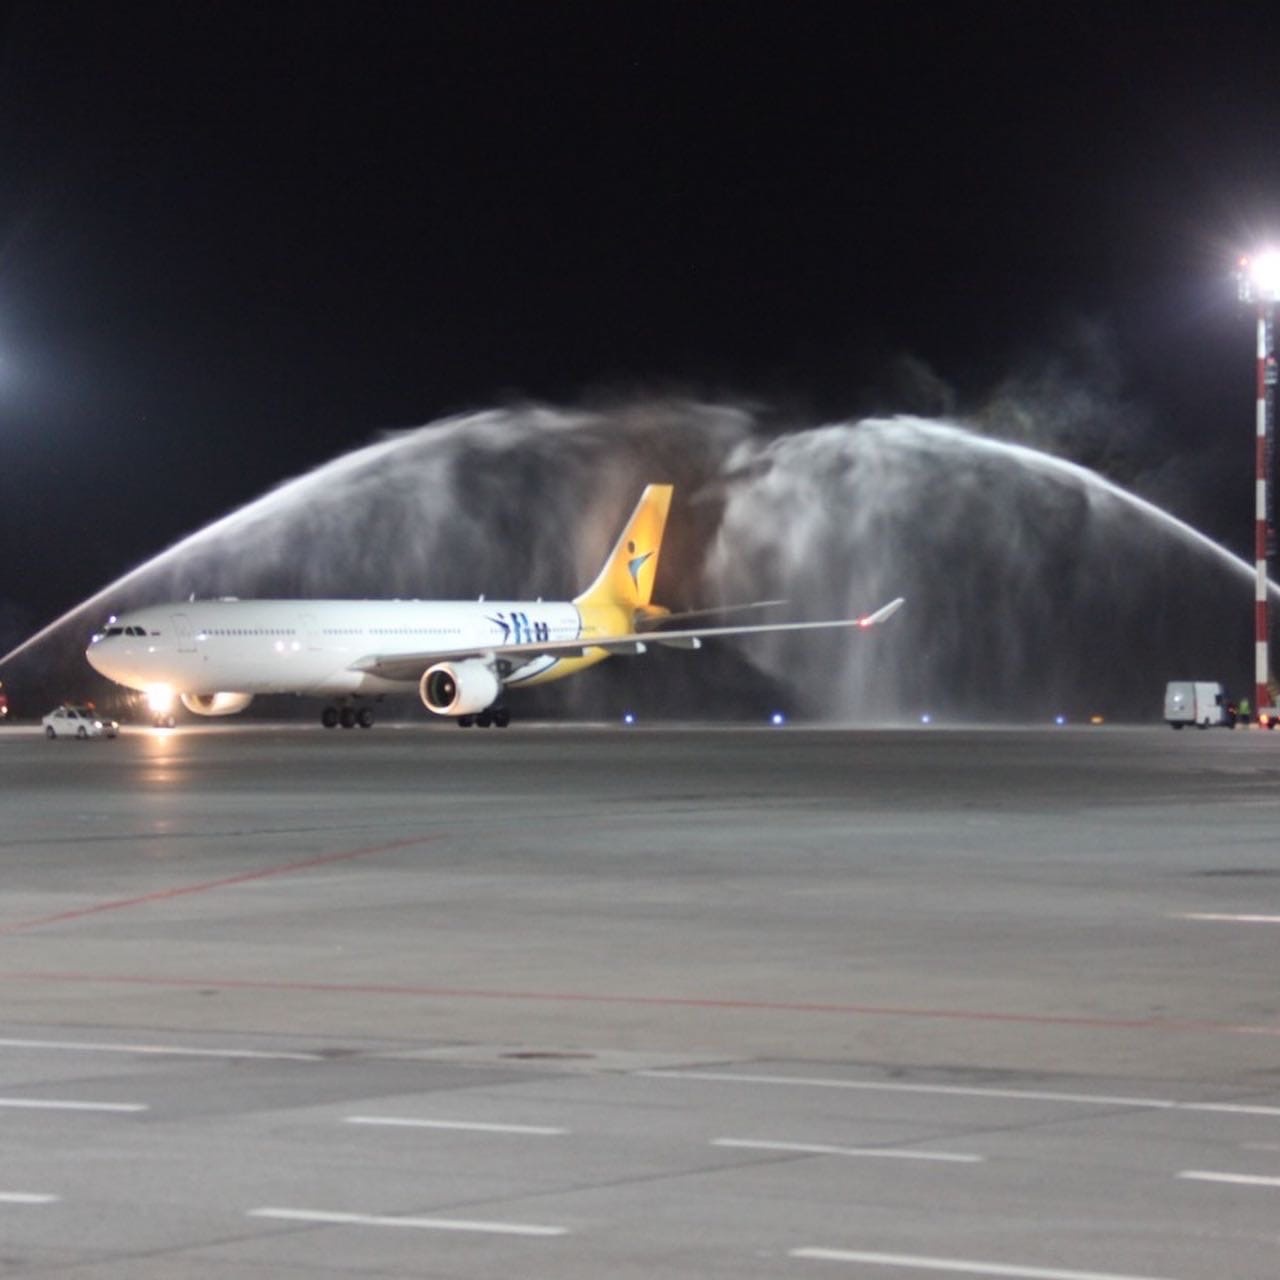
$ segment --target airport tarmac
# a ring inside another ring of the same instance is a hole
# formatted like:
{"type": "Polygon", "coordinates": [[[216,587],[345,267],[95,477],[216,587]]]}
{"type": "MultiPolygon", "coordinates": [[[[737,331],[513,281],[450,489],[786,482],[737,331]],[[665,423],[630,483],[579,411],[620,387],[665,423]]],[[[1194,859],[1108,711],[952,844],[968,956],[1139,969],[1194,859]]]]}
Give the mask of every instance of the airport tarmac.
{"type": "Polygon", "coordinates": [[[843,730],[380,726],[370,732],[232,725],[125,733],[115,742],[46,741],[30,728],[0,729],[0,1271],[15,1276],[216,1278],[318,1275],[465,1277],[926,1277],[956,1274],[1079,1280],[1274,1280],[1280,1240],[1280,734],[1147,728],[843,730]]]}

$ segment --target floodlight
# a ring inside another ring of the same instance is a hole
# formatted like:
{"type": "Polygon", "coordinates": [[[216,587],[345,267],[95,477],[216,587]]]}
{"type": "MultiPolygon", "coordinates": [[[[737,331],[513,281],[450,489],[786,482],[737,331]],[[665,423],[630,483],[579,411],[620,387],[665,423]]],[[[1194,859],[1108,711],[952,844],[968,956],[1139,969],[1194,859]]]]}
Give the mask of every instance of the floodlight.
{"type": "Polygon", "coordinates": [[[1240,300],[1247,302],[1272,303],[1280,302],[1280,250],[1266,249],[1252,256],[1245,256],[1240,259],[1237,272],[1240,300]]]}

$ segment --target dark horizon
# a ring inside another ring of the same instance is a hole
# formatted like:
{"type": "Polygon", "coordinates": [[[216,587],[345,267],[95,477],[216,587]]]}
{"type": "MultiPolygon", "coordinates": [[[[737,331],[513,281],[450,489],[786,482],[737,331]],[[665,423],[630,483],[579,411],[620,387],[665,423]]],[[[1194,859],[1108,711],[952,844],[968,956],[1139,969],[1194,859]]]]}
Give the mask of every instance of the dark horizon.
{"type": "Polygon", "coordinates": [[[378,436],[457,412],[530,400],[564,405],[676,391],[714,402],[760,401],[797,425],[892,411],[951,412],[999,434],[1021,434],[1137,488],[1237,551],[1248,551],[1251,519],[1252,333],[1229,279],[1232,260],[1269,229],[1280,199],[1279,106],[1261,15],[1194,7],[1144,22],[1089,5],[1051,14],[1008,4],[964,11],[941,5],[826,7],[568,3],[540,5],[112,7],[9,5],[0,24],[0,99],[9,182],[0,195],[0,506],[5,556],[0,631],[7,648],[181,537],[282,482],[378,436]]]}

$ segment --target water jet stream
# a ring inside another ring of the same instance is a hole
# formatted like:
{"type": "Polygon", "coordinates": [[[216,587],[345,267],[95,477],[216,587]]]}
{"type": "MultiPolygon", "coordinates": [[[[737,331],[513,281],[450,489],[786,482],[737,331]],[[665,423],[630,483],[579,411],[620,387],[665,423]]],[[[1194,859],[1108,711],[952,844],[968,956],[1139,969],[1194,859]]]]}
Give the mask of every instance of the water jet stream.
{"type": "Polygon", "coordinates": [[[1248,684],[1253,568],[1186,523],[1080,465],[950,423],[903,416],[791,428],[748,409],[665,400],[590,411],[521,406],[447,419],[364,446],[287,483],[184,538],[85,600],[0,659],[7,663],[58,639],[77,660],[84,637],[72,624],[145,602],[198,596],[363,597],[569,596],[587,579],[644,482],[672,480],[678,498],[658,589],[673,608],[784,596],[803,617],[850,615],[900,593],[909,607],[870,643],[839,636],[763,638],[744,647],[757,672],[729,657],[664,655],[660,665],[566,682],[549,703],[567,714],[595,714],[613,681],[649,691],[658,710],[701,714],[710,699],[747,704],[761,673],[794,686],[796,710],[831,719],[911,718],[921,709],[954,716],[1041,719],[1051,707],[1154,719],[1163,680],[1193,676],[1248,684]]]}

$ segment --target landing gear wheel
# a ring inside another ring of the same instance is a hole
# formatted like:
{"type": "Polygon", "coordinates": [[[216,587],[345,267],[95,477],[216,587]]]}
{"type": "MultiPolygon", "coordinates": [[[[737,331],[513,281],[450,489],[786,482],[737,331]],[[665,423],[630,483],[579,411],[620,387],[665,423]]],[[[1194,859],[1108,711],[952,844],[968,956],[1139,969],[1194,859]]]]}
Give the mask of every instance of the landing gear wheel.
{"type": "Polygon", "coordinates": [[[510,722],[510,711],[506,708],[498,708],[492,713],[494,726],[501,728],[506,728],[510,722]]]}
{"type": "Polygon", "coordinates": [[[326,706],[321,713],[321,722],[324,728],[329,729],[336,727],[339,721],[339,713],[337,708],[332,706],[326,706]]]}
{"type": "Polygon", "coordinates": [[[356,716],[356,723],[363,729],[370,729],[374,723],[374,715],[372,710],[366,707],[359,710],[356,716]]]}
{"type": "Polygon", "coordinates": [[[474,718],[470,715],[458,716],[457,723],[460,728],[468,728],[473,726],[474,718]]]}
{"type": "Polygon", "coordinates": [[[339,721],[342,728],[349,729],[355,726],[356,720],[356,714],[353,708],[349,707],[343,707],[339,714],[339,721]]]}
{"type": "Polygon", "coordinates": [[[488,711],[482,711],[475,717],[475,722],[478,727],[487,728],[493,723],[493,715],[488,711]]]}

